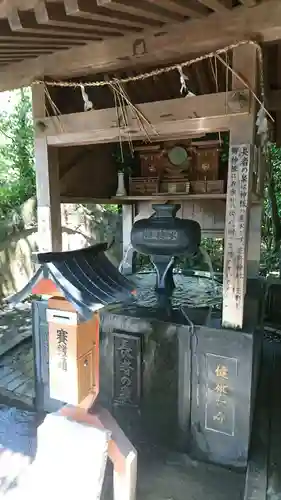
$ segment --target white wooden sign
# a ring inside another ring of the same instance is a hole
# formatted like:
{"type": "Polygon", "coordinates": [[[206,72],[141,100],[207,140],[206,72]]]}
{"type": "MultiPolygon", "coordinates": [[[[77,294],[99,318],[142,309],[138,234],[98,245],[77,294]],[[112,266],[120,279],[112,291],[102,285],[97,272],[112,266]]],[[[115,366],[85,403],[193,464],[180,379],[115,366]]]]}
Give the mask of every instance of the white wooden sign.
{"type": "Polygon", "coordinates": [[[224,272],[223,299],[223,313],[222,322],[224,327],[238,328],[242,328],[243,324],[244,298],[245,293],[246,275],[247,233],[249,206],[249,196],[252,150],[251,144],[236,145],[231,146],[229,152],[229,164],[225,228],[224,272]]]}

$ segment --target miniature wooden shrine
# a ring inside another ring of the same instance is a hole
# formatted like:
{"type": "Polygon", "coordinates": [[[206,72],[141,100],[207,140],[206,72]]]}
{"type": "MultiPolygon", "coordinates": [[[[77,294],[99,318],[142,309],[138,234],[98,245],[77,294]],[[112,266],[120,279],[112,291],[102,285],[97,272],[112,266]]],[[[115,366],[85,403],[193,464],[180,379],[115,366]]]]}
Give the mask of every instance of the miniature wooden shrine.
{"type": "Polygon", "coordinates": [[[184,194],[225,193],[225,179],[220,179],[219,166],[219,153],[220,141],[199,141],[194,143],[190,140],[179,143],[175,142],[155,144],[148,146],[136,146],[135,151],[139,154],[141,166],[140,165],[141,177],[130,177],[129,190],[129,195],[184,194]]]}

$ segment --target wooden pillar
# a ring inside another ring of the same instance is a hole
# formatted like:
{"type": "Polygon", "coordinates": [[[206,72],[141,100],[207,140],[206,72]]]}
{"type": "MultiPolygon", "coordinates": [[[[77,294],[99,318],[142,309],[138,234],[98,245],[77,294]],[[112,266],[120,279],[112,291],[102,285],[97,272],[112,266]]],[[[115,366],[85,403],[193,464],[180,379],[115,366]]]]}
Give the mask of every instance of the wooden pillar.
{"type": "Polygon", "coordinates": [[[123,245],[122,253],[123,257],[123,263],[121,271],[125,274],[131,274],[133,271],[133,258],[134,252],[131,246],[131,232],[134,220],[135,207],[131,204],[122,206],[122,223],[123,245]]]}
{"type": "Polygon", "coordinates": [[[32,97],[33,115],[35,134],[35,158],[36,180],[37,204],[38,234],[38,246],[40,252],[58,251],[62,251],[61,207],[60,204],[60,188],[59,177],[58,152],[56,148],[48,146],[46,137],[38,137],[37,133],[38,121],[46,117],[45,102],[45,95],[44,86],[40,84],[33,87],[32,92],[32,97]]]}
{"type": "MultiPolygon", "coordinates": [[[[247,237],[248,250],[247,257],[247,277],[254,277],[258,275],[259,271],[260,257],[262,210],[262,202],[259,204],[255,203],[250,205],[249,220],[249,229],[247,237]]],[[[254,91],[257,87],[257,69],[256,48],[250,45],[243,46],[237,47],[234,52],[234,58],[233,62],[235,69],[239,74],[243,75],[247,82],[254,91]]],[[[249,117],[249,125],[250,129],[249,134],[249,138],[251,143],[255,144],[255,128],[256,114],[255,112],[256,106],[255,104],[251,117],[249,117]]],[[[241,89],[245,88],[241,81],[234,77],[233,82],[233,88],[237,89],[241,89]]]]}
{"type": "MultiPolygon", "coordinates": [[[[230,131],[229,166],[228,175],[225,226],[224,280],[223,287],[223,313],[222,320],[223,326],[233,328],[243,328],[244,298],[246,290],[248,248],[249,220],[251,209],[251,196],[254,155],[256,108],[254,100],[252,100],[252,111],[249,117],[245,117],[243,124],[234,125],[230,131]]],[[[251,45],[244,45],[234,50],[233,59],[233,66],[236,72],[246,80],[252,90],[256,91],[257,83],[257,57],[256,48],[251,45]]],[[[233,89],[238,91],[245,86],[238,78],[234,77],[232,83],[233,89]]]]}

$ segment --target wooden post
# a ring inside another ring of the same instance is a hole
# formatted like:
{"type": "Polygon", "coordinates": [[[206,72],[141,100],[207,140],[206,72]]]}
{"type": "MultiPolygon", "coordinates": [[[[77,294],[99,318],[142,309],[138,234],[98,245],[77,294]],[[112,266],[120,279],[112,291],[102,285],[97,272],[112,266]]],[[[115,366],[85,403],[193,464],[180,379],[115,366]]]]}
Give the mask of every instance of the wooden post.
{"type": "Polygon", "coordinates": [[[59,167],[58,163],[57,149],[48,146],[46,137],[39,137],[37,130],[37,121],[46,117],[45,102],[45,97],[44,84],[33,86],[32,91],[33,116],[35,132],[35,157],[36,179],[37,205],[38,231],[38,246],[40,252],[61,251],[62,247],[61,212],[60,199],[59,167]]]}
{"type": "MultiPolygon", "coordinates": [[[[257,276],[259,271],[260,256],[261,232],[262,204],[255,204],[250,205],[249,222],[249,229],[247,237],[248,252],[247,257],[247,276],[252,277],[257,276]]],[[[257,67],[256,50],[252,45],[236,48],[234,52],[233,64],[236,72],[245,78],[251,89],[256,90],[257,84],[257,67]]],[[[255,123],[256,115],[254,111],[257,106],[254,106],[253,112],[249,118],[248,132],[249,142],[255,145],[255,123]]],[[[233,88],[245,90],[245,86],[235,76],[233,79],[233,88]]]]}
{"type": "Polygon", "coordinates": [[[134,220],[134,204],[122,205],[122,223],[123,245],[123,252],[122,250],[123,259],[122,272],[125,274],[131,274],[133,271],[133,258],[134,252],[131,246],[131,232],[134,220]]]}
{"type": "Polygon", "coordinates": [[[249,209],[251,164],[252,158],[252,150],[253,146],[250,144],[231,145],[229,151],[229,164],[225,227],[224,273],[223,288],[223,316],[222,318],[223,326],[233,328],[243,328],[244,298],[246,287],[247,251],[247,240],[249,209]]]}
{"type": "MultiPolygon", "coordinates": [[[[249,220],[251,205],[251,196],[254,155],[256,107],[253,99],[252,110],[249,116],[245,117],[244,124],[234,124],[230,131],[229,166],[228,175],[225,226],[224,277],[223,290],[223,311],[222,322],[223,326],[233,328],[243,328],[244,298],[246,291],[249,220]]],[[[252,90],[256,92],[257,82],[257,55],[255,46],[241,46],[234,50],[233,59],[233,66],[235,70],[248,84],[252,90]]],[[[234,75],[232,82],[233,89],[240,90],[246,86],[234,75]]]]}

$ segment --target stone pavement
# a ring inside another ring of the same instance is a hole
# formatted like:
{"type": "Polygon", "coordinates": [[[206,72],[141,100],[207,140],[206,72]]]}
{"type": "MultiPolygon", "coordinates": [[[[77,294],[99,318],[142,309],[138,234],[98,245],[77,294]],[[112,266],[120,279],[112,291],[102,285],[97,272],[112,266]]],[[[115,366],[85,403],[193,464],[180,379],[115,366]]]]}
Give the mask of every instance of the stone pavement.
{"type": "Polygon", "coordinates": [[[0,410],[0,499],[4,498],[8,500],[16,492],[19,478],[26,470],[32,459],[35,455],[36,449],[36,439],[37,417],[35,413],[28,412],[14,408],[9,408],[1,405],[0,410]]]}
{"type": "Polygon", "coordinates": [[[6,305],[0,304],[0,356],[1,356],[14,347],[20,342],[32,336],[32,332],[31,303],[24,303],[13,307],[10,307],[6,305]]]}

